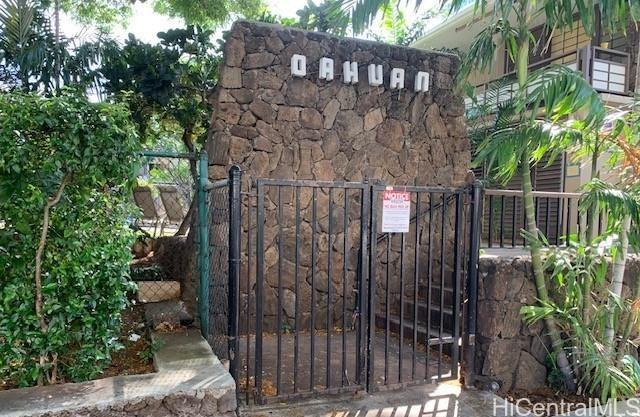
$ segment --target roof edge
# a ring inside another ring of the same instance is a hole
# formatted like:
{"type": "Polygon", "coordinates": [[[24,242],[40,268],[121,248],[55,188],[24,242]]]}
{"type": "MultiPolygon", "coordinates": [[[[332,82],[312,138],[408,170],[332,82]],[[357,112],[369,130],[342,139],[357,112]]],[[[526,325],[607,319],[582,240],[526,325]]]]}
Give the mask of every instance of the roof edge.
{"type": "Polygon", "coordinates": [[[427,40],[434,36],[446,31],[453,30],[465,20],[469,18],[473,18],[476,14],[474,2],[471,2],[457,13],[454,15],[447,18],[429,30],[422,36],[411,44],[410,46],[414,48],[423,49],[426,47],[422,44],[427,40]]]}

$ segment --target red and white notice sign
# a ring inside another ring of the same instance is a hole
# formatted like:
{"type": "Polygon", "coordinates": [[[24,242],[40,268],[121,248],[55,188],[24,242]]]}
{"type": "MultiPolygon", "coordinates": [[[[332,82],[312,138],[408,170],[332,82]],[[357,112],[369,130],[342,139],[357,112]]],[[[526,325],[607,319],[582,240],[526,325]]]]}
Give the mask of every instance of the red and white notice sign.
{"type": "Polygon", "coordinates": [[[405,233],[409,232],[411,201],[411,196],[409,192],[392,190],[394,189],[390,187],[383,192],[382,219],[382,233],[405,233]]]}

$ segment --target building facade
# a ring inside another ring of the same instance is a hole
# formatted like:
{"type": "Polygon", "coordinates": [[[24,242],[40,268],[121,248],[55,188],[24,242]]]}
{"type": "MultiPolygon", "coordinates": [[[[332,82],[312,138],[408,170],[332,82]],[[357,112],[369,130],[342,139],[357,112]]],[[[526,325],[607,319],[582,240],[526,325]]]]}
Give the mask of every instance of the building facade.
{"type": "MultiPolygon", "coordinates": [[[[546,31],[542,17],[533,23],[531,28],[538,41],[530,55],[530,69],[534,70],[550,65],[563,65],[581,73],[601,96],[604,103],[613,109],[623,107],[632,103],[638,76],[637,70],[639,37],[637,29],[631,23],[626,33],[605,34],[600,26],[600,19],[596,19],[598,25],[593,39],[588,36],[577,14],[573,27],[546,31]]],[[[421,49],[454,49],[464,53],[468,51],[473,39],[486,25],[490,18],[489,12],[482,16],[474,13],[472,3],[456,14],[450,17],[427,32],[414,46],[421,49]]],[[[534,188],[538,191],[563,192],[575,192],[590,179],[591,161],[579,160],[566,152],[562,157],[549,164],[539,164],[534,171],[534,188]]],[[[497,50],[494,63],[489,71],[477,71],[471,74],[469,81],[475,88],[474,93],[479,104],[492,100],[497,104],[510,99],[517,86],[516,81],[510,82],[515,74],[513,65],[508,58],[505,45],[501,45],[497,50]],[[498,82],[503,83],[498,95],[486,93],[498,82]]],[[[515,178],[506,188],[520,189],[520,183],[515,178]]],[[[466,108],[470,107],[473,100],[469,96],[466,100],[466,108]]],[[[605,165],[606,154],[600,162],[600,169],[605,165]]],[[[601,173],[606,177],[606,169],[601,169],[601,173]]],[[[476,175],[482,175],[482,170],[477,170],[476,175]]]]}

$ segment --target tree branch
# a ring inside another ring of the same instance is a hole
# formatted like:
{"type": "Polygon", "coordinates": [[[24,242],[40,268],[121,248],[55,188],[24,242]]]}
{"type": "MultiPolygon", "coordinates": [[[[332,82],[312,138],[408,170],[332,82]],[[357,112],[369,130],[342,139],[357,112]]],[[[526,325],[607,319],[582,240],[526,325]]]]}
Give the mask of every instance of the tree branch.
{"type": "MultiPolygon", "coordinates": [[[[42,278],[42,258],[47,241],[50,219],[50,209],[59,203],[70,178],[70,174],[65,174],[54,196],[48,198],[43,211],[43,224],[39,242],[36,252],[35,259],[35,294],[36,292],[35,307],[36,313],[42,333],[46,334],[48,330],[48,325],[45,319],[43,311],[42,278]]],[[[57,372],[57,360],[53,362],[52,377],[47,379],[54,384],[57,372]]],[[[41,353],[40,360],[40,365],[43,366],[47,363],[47,355],[41,353]]]]}

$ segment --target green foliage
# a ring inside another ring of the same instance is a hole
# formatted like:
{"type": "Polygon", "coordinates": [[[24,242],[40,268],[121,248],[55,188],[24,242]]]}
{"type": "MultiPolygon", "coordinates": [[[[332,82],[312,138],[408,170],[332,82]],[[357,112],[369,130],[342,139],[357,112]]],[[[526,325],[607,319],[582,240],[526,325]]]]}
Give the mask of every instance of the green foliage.
{"type": "MultiPolygon", "coordinates": [[[[607,272],[609,257],[615,249],[605,247],[605,238],[599,238],[590,246],[572,241],[568,248],[551,248],[546,257],[544,267],[551,280],[552,298],[538,306],[527,306],[522,309],[525,320],[530,324],[547,318],[553,317],[565,336],[565,342],[581,386],[587,394],[597,396],[604,401],[610,398],[625,398],[635,394],[640,387],[640,372],[635,359],[626,353],[634,349],[633,341],[624,332],[621,325],[616,352],[612,353],[603,343],[606,324],[610,313],[607,301],[610,296],[608,291],[607,272]],[[593,300],[586,298],[586,287],[592,288],[593,300]]],[[[618,298],[613,304],[614,313],[620,322],[624,322],[625,316],[638,314],[632,310],[632,299],[628,303],[618,298]]],[[[557,378],[557,372],[549,375],[557,378]]]]}
{"type": "Polygon", "coordinates": [[[341,0],[327,0],[317,4],[313,0],[308,0],[306,5],[301,9],[297,11],[298,19],[294,22],[289,22],[289,25],[301,28],[307,30],[317,31],[329,33],[339,36],[345,36],[350,23],[350,19],[348,13],[343,12],[340,8],[341,0]]]}
{"type": "Polygon", "coordinates": [[[424,34],[425,26],[427,22],[440,14],[438,11],[431,10],[423,14],[420,18],[409,24],[406,19],[404,14],[400,8],[396,7],[387,7],[383,13],[382,23],[381,27],[374,30],[369,30],[367,34],[376,41],[390,43],[403,46],[410,46],[424,34]]]}
{"type": "Polygon", "coordinates": [[[598,178],[596,178],[583,186],[584,193],[581,198],[580,210],[585,214],[591,207],[598,207],[606,212],[609,220],[608,225],[608,234],[620,232],[619,221],[629,215],[635,224],[640,224],[640,190],[638,190],[638,183],[624,188],[616,188],[598,178]]]}
{"type": "Polygon", "coordinates": [[[150,362],[152,361],[154,356],[165,344],[161,341],[153,340],[146,345],[145,349],[138,352],[138,356],[145,361],[150,362]]]}
{"type": "Polygon", "coordinates": [[[62,85],[73,85],[77,87],[86,88],[97,81],[93,68],[98,64],[101,51],[101,42],[76,45],[73,40],[62,37],[56,41],[55,33],[45,7],[41,3],[28,0],[0,0],[0,90],[42,91],[48,93],[57,89],[62,85]]]}
{"type": "MultiPolygon", "coordinates": [[[[136,1],[128,0],[59,0],[60,8],[78,21],[83,24],[94,24],[103,29],[107,30],[117,24],[124,24],[131,15],[131,5],[136,1]]],[[[40,3],[49,8],[55,7],[55,0],[41,0],[40,3]]]]}
{"type": "Polygon", "coordinates": [[[153,4],[156,11],[170,16],[183,18],[188,25],[196,25],[209,28],[216,28],[228,22],[230,18],[235,17],[242,16],[249,19],[257,18],[265,9],[262,0],[155,0],[153,4]]]}
{"type": "Polygon", "coordinates": [[[161,266],[157,265],[153,265],[151,266],[131,268],[131,281],[162,281],[168,279],[166,272],[161,266]]]}
{"type": "Polygon", "coordinates": [[[126,220],[133,213],[127,202],[137,163],[138,140],[126,106],[106,103],[94,104],[79,96],[66,92],[58,97],[46,98],[32,94],[13,93],[0,95],[0,216],[2,220],[0,228],[0,295],[0,377],[24,386],[59,380],[84,380],[96,376],[109,361],[111,351],[117,347],[116,337],[120,321],[120,311],[125,307],[130,286],[129,277],[130,246],[134,239],[126,220]],[[35,255],[43,234],[43,213],[55,194],[62,189],[61,200],[50,209],[51,218],[42,258],[42,327],[36,310],[35,255]]]}
{"type": "Polygon", "coordinates": [[[217,79],[220,57],[211,41],[213,32],[190,26],[184,29],[176,29],[158,33],[161,43],[157,45],[147,44],[130,35],[123,48],[112,42],[105,49],[99,72],[105,81],[103,86],[108,94],[125,100],[128,104],[143,140],[167,139],[182,142],[190,151],[196,141],[204,142],[208,130],[210,115],[212,110],[207,99],[208,91],[214,86],[217,79]]]}
{"type": "Polygon", "coordinates": [[[549,354],[545,357],[545,361],[544,363],[547,369],[547,383],[552,389],[557,390],[562,390],[564,386],[563,376],[561,372],[556,365],[554,355],[549,354]]]}

